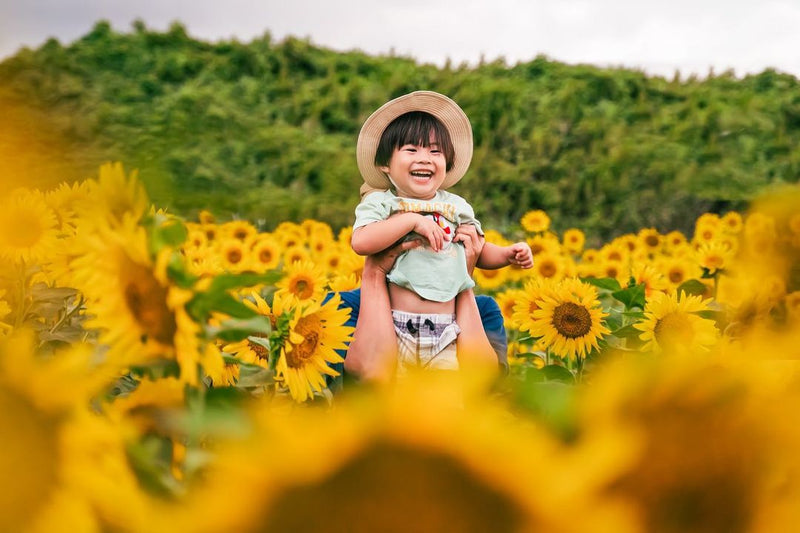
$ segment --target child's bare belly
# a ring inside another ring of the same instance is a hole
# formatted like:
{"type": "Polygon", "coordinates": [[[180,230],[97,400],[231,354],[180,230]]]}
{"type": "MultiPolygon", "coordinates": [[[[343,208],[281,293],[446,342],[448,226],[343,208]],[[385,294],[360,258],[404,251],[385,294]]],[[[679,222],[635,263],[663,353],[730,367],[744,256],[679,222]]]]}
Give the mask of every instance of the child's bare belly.
{"type": "Polygon", "coordinates": [[[444,302],[433,301],[422,298],[414,292],[410,290],[391,283],[388,284],[391,309],[412,313],[439,314],[451,314],[455,313],[455,299],[444,302]]]}

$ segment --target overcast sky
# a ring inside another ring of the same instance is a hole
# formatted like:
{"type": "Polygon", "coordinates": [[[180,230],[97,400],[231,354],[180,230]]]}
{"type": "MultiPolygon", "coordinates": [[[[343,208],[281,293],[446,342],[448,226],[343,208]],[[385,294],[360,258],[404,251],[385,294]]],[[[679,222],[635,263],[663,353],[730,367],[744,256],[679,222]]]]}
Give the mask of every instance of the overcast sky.
{"type": "Polygon", "coordinates": [[[38,47],[51,35],[66,44],[87,33],[98,19],[107,19],[117,31],[129,31],[135,18],[141,18],[150,29],[165,30],[171,21],[180,20],[194,38],[213,41],[235,37],[244,43],[268,30],[276,41],[288,35],[310,38],[312,43],[337,50],[359,49],[370,54],[394,53],[441,65],[448,57],[455,63],[476,63],[482,56],[488,61],[503,57],[509,64],[534,59],[539,53],[562,62],[640,68],[647,72],[671,77],[677,69],[684,77],[692,73],[705,76],[712,67],[717,74],[731,68],[739,76],[772,68],[800,77],[800,0],[372,0],[0,0],[0,60],[16,52],[21,46],[38,47]]]}

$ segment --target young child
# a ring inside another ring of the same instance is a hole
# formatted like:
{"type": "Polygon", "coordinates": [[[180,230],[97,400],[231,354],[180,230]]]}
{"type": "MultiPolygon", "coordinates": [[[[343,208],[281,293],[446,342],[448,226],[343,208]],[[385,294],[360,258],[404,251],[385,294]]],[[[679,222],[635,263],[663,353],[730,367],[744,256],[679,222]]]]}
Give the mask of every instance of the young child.
{"type": "MultiPolygon", "coordinates": [[[[468,118],[455,102],[443,95],[428,91],[417,91],[392,100],[373,113],[363,124],[357,143],[357,162],[368,192],[357,207],[351,244],[355,252],[361,255],[375,254],[403,239],[421,239],[422,245],[402,253],[387,276],[389,296],[398,344],[398,372],[402,374],[408,366],[453,370],[459,368],[455,342],[460,331],[455,314],[455,299],[459,292],[473,287],[474,283],[468,271],[459,226],[471,223],[482,236],[482,230],[471,206],[461,197],[444,190],[459,181],[469,166],[472,154],[472,131],[468,118]]],[[[531,268],[534,261],[530,248],[524,241],[506,247],[484,242],[477,264],[480,268],[492,269],[510,265],[531,268]]]]}

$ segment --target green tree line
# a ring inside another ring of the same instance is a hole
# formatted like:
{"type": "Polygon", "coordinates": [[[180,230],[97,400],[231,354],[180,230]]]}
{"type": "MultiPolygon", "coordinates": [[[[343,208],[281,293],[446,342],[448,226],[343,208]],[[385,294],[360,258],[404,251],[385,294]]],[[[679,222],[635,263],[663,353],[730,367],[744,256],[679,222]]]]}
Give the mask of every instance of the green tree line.
{"type": "Polygon", "coordinates": [[[138,171],[155,203],[189,217],[206,208],[222,218],[248,218],[271,230],[280,221],[316,218],[337,228],[351,224],[361,179],[355,163],[355,141],[362,121],[386,100],[417,89],[437,90],[457,100],[471,119],[476,147],[470,172],[452,190],[470,199],[486,226],[509,232],[528,209],[546,209],[556,228],[581,227],[596,241],[645,227],[689,230],[699,213],[744,209],[752,197],[772,185],[797,182],[800,175],[800,86],[796,77],[770,69],[738,79],[732,72],[687,79],[650,76],[635,70],[564,64],[544,57],[511,65],[500,59],[473,66],[421,64],[410,58],[333,51],[293,37],[276,43],[268,33],[247,43],[230,40],[211,43],[192,38],[178,21],[165,32],[153,31],[137,20],[128,33],[114,31],[108,22],[100,21],[83,37],[65,46],[53,38],[35,50],[24,48],[0,64],[0,110],[6,110],[1,132],[0,173],[25,173],[29,183],[45,186],[92,176],[101,162],[118,159],[138,171]],[[35,156],[19,153],[20,137],[35,156]]]}

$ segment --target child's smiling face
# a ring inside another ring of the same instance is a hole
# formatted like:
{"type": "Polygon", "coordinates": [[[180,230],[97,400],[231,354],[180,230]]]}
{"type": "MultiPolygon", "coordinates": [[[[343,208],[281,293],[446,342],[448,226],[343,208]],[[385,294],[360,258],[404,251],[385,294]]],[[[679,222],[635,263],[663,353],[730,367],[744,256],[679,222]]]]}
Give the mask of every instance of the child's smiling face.
{"type": "Polygon", "coordinates": [[[433,197],[441,186],[446,176],[446,163],[445,156],[433,137],[427,147],[414,144],[405,144],[394,150],[387,166],[378,167],[389,176],[396,188],[398,196],[420,199],[429,199],[433,197]]]}

